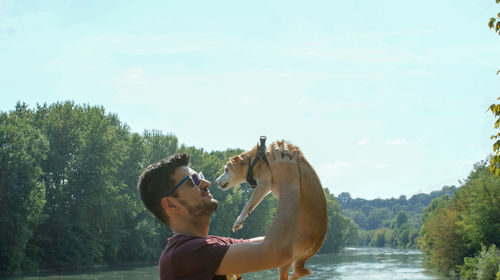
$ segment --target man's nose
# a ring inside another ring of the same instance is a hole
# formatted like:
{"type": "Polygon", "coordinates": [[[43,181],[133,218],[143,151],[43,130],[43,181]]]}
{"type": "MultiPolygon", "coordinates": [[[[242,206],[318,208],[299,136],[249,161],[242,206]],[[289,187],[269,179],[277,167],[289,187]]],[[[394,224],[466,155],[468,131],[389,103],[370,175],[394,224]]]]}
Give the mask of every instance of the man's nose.
{"type": "Polygon", "coordinates": [[[202,179],[201,182],[200,188],[207,188],[211,185],[210,181],[206,180],[207,179],[202,179]]]}

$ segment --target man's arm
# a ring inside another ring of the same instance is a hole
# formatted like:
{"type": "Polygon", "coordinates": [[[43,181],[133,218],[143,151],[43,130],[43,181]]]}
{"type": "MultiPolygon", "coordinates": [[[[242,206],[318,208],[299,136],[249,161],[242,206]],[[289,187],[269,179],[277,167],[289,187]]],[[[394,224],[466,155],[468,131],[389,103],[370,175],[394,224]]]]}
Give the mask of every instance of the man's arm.
{"type": "MultiPolygon", "coordinates": [[[[300,190],[300,177],[296,162],[296,153],[292,156],[283,156],[277,144],[275,142],[271,150],[266,153],[273,179],[273,184],[279,184],[280,191],[277,211],[274,219],[265,237],[261,242],[241,243],[231,245],[227,251],[216,273],[217,275],[221,275],[235,273],[243,273],[268,269],[278,267],[288,263],[292,261],[294,244],[298,223],[298,210],[300,190]]],[[[286,145],[283,150],[288,151],[288,147],[286,145]]]]}
{"type": "Polygon", "coordinates": [[[255,243],[259,243],[263,241],[265,237],[264,236],[260,236],[260,237],[251,238],[250,241],[250,242],[255,243]]]}

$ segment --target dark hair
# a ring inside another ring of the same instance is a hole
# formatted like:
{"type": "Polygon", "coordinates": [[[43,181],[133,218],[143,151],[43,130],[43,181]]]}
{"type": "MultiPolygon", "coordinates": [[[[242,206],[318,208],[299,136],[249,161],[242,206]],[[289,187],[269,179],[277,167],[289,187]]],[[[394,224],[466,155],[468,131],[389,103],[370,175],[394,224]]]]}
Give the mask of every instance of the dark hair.
{"type": "MultiPolygon", "coordinates": [[[[141,199],[148,210],[152,212],[159,220],[168,225],[169,225],[169,219],[161,205],[161,199],[172,189],[175,182],[172,176],[178,166],[187,166],[189,163],[189,156],[186,154],[176,154],[164,159],[163,159],[148,166],[143,173],[139,177],[137,189],[139,190],[141,199]]],[[[178,197],[177,190],[170,196],[174,197],[178,197]]]]}

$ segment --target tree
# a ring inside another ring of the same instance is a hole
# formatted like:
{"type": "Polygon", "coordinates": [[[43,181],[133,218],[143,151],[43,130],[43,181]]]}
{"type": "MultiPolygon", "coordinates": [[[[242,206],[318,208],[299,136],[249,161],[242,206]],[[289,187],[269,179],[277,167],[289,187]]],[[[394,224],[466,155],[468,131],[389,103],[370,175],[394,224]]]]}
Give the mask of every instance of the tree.
{"type": "Polygon", "coordinates": [[[500,241],[500,197],[500,178],[490,173],[489,169],[485,162],[480,162],[474,165],[474,169],[464,182],[463,186],[456,192],[454,197],[450,200],[446,197],[434,199],[430,206],[424,210],[424,222],[421,231],[420,245],[423,251],[431,257],[431,262],[444,271],[456,271],[460,265],[464,264],[464,257],[466,261],[465,267],[470,267],[474,265],[469,258],[480,252],[482,246],[498,245],[500,241]]]}
{"type": "MultiPolygon", "coordinates": [[[[0,112],[0,214],[0,229],[9,229],[0,231],[0,273],[29,269],[48,268],[57,268],[108,263],[156,261],[172,232],[145,209],[136,189],[137,178],[147,165],[176,153],[186,152],[190,155],[192,168],[203,172],[206,178],[213,182],[222,172],[227,159],[244,151],[240,149],[207,152],[202,149],[183,145],[179,146],[177,136],[154,130],[141,134],[131,133],[127,125],[121,122],[115,114],[107,113],[101,106],[78,105],[68,101],[51,104],[37,105],[36,109],[30,110],[27,105],[18,103],[14,111],[6,113],[0,112]]],[[[264,199],[246,221],[245,228],[233,234],[231,228],[237,216],[252,194],[248,184],[243,184],[226,191],[212,186],[211,193],[220,202],[220,210],[215,212],[211,220],[211,234],[246,238],[264,235],[272,222],[278,202],[272,195],[264,199]]],[[[321,252],[333,252],[346,245],[356,245],[361,238],[358,226],[349,219],[342,217],[340,203],[325,189],[328,202],[328,234],[321,252]]]]}
{"type": "Polygon", "coordinates": [[[45,183],[41,180],[42,176],[41,162],[46,158],[48,147],[47,140],[33,124],[33,114],[25,104],[18,103],[14,112],[0,114],[0,229],[0,271],[14,271],[35,266],[34,262],[26,253],[26,248],[36,229],[46,216],[41,213],[45,202],[45,183]]]}
{"type": "MultiPolygon", "coordinates": [[[[498,13],[497,16],[497,18],[494,17],[490,18],[490,20],[488,24],[488,27],[495,30],[495,33],[498,33],[500,36],[500,13],[498,13]],[[496,21],[496,25],[495,23],[496,21]]],[[[499,2],[500,4],[500,0],[496,0],[497,5],[499,2]]],[[[500,70],[499,71],[500,73],[500,70]]]]}
{"type": "Polygon", "coordinates": [[[466,208],[459,223],[462,234],[466,240],[470,240],[467,244],[468,249],[475,252],[481,251],[481,245],[500,244],[500,178],[491,174],[484,162],[480,164],[476,164],[475,169],[465,184],[456,195],[456,200],[463,202],[466,208]]]}
{"type": "Polygon", "coordinates": [[[420,239],[420,245],[422,250],[431,257],[431,263],[443,271],[453,270],[456,266],[463,263],[463,258],[471,254],[467,250],[463,237],[459,232],[459,227],[457,223],[460,214],[463,210],[463,205],[458,202],[452,202],[444,208],[437,208],[434,213],[430,215],[422,227],[422,235],[420,239]]]}
{"type": "Polygon", "coordinates": [[[401,211],[397,213],[396,218],[396,227],[399,228],[404,224],[408,222],[408,217],[406,213],[402,211],[401,211]]]}
{"type": "Polygon", "coordinates": [[[339,203],[344,207],[348,205],[352,199],[352,198],[349,192],[343,192],[339,194],[338,199],[339,203]]]}
{"type": "MultiPolygon", "coordinates": [[[[496,140],[494,144],[493,145],[493,150],[494,154],[491,159],[490,168],[491,172],[496,175],[500,177],[500,133],[499,131],[496,135],[492,135],[491,138],[492,139],[496,140]]],[[[492,104],[489,108],[489,109],[497,119],[496,120],[494,124],[494,128],[496,129],[500,129],[500,104],[492,104]]],[[[496,99],[500,101],[500,97],[496,99]]],[[[500,24],[500,22],[497,22],[497,25],[500,24]]]]}
{"type": "Polygon", "coordinates": [[[331,194],[327,188],[325,188],[325,194],[327,202],[328,220],[328,229],[326,238],[322,248],[320,249],[319,253],[329,253],[338,251],[342,247],[344,246],[344,241],[348,232],[352,232],[355,228],[353,226],[349,227],[349,219],[341,215],[341,206],[335,197],[331,194]]]}
{"type": "Polygon", "coordinates": [[[130,141],[128,127],[121,123],[116,115],[106,113],[103,107],[79,106],[70,101],[51,105],[39,106],[34,118],[36,125],[48,139],[50,149],[47,157],[42,164],[44,174],[43,178],[47,187],[47,202],[43,212],[49,217],[40,226],[30,242],[30,246],[37,249],[32,251],[33,257],[43,266],[101,263],[105,261],[111,262],[117,260],[122,242],[128,234],[125,230],[125,223],[138,212],[136,199],[126,187],[132,187],[132,179],[122,173],[126,170],[134,175],[138,173],[137,169],[141,165],[125,162],[129,159],[136,159],[137,155],[129,152],[130,141]],[[130,164],[130,168],[123,167],[130,164]]]}
{"type": "MultiPolygon", "coordinates": [[[[500,176],[500,132],[495,135],[491,135],[491,139],[495,139],[497,141],[493,145],[493,150],[495,154],[493,155],[491,160],[490,169],[495,175],[500,176]]],[[[489,108],[495,117],[498,117],[494,125],[495,129],[500,129],[500,104],[492,104],[489,108]]],[[[496,18],[494,17],[490,18],[488,25],[490,29],[494,29],[496,34],[497,32],[500,36],[500,13],[498,13],[496,18]]],[[[497,70],[497,76],[500,72],[500,70],[497,70]]],[[[500,1],[500,0],[496,0],[497,5],[500,1]]],[[[496,99],[500,101],[500,97],[496,99]]]]}
{"type": "Polygon", "coordinates": [[[176,136],[172,134],[168,134],[164,135],[161,131],[157,130],[147,130],[143,132],[143,137],[145,144],[145,156],[146,166],[174,154],[178,148],[178,140],[176,136]]]}

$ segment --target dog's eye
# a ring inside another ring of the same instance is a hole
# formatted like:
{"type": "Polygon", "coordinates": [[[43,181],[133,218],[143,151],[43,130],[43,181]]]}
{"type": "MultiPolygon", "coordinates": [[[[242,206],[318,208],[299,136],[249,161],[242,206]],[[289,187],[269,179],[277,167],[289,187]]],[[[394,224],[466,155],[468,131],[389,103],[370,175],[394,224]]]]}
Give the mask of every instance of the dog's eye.
{"type": "Polygon", "coordinates": [[[228,172],[228,168],[225,168],[225,172],[228,172]]]}

